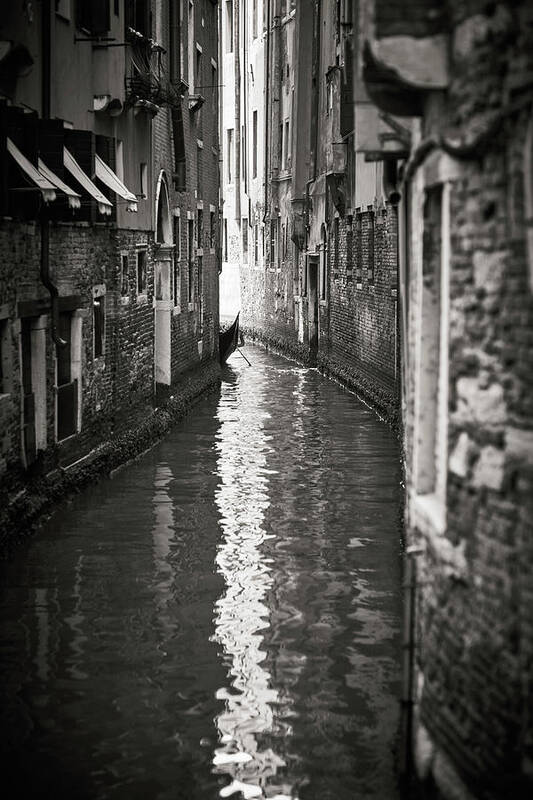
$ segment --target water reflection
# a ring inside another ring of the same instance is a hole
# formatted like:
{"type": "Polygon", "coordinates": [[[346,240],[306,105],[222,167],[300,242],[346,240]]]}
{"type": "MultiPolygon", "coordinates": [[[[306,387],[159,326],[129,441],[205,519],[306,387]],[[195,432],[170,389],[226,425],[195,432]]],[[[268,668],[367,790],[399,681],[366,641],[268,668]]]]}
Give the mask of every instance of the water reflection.
{"type": "Polygon", "coordinates": [[[267,654],[261,648],[264,630],[269,627],[269,609],[265,602],[272,584],[271,569],[260,546],[271,536],[264,529],[263,522],[269,503],[269,472],[267,468],[268,442],[264,432],[264,422],[270,415],[263,411],[261,389],[252,397],[241,394],[238,382],[228,382],[217,413],[220,426],[216,439],[220,484],[214,499],[219,509],[223,537],[216,558],[217,567],[225,582],[225,592],[215,605],[216,641],[222,645],[231,685],[218,689],[217,697],[225,702],[225,710],[216,718],[222,746],[216,749],[213,761],[215,771],[229,775],[233,781],[219,792],[224,798],[240,791],[245,798],[262,797],[265,783],[285,762],[270,749],[259,749],[257,735],[271,730],[273,723],[272,704],[278,701],[277,691],[271,688],[271,676],[262,665],[267,654]]]}
{"type": "Polygon", "coordinates": [[[237,361],[225,377],[220,396],[207,398],[164,441],[111,481],[103,481],[60,510],[43,532],[0,569],[0,646],[5,679],[0,686],[4,778],[16,780],[20,796],[37,797],[42,793],[79,800],[215,800],[223,797],[314,800],[394,800],[397,796],[393,765],[394,734],[398,716],[399,612],[399,563],[395,529],[398,495],[397,456],[393,436],[355,399],[316,373],[254,349],[250,354],[253,367],[237,361]]]}

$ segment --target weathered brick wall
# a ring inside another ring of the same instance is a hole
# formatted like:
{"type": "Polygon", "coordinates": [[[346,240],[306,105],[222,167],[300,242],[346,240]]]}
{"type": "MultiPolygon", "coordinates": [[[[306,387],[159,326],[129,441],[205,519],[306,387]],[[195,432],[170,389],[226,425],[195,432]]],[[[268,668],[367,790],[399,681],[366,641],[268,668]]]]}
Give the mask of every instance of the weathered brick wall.
{"type": "MultiPolygon", "coordinates": [[[[489,798],[530,797],[533,778],[532,715],[533,631],[531,612],[533,605],[533,309],[526,237],[527,217],[524,188],[526,130],[531,114],[531,73],[533,69],[533,10],[530,3],[452,3],[451,7],[451,84],[439,121],[428,115],[424,121],[425,133],[442,133],[442,119],[453,121],[462,139],[479,143],[454,161],[450,192],[450,280],[448,461],[445,532],[438,536],[421,520],[409,533],[412,542],[420,544],[417,649],[419,715],[416,730],[416,751],[420,775],[437,784],[439,796],[489,798]],[[497,125],[489,126],[495,112],[502,112],[497,125]],[[521,101],[513,110],[507,103],[521,101]]],[[[407,428],[408,464],[412,465],[415,407],[410,405],[407,428]]],[[[414,310],[421,299],[413,279],[410,304],[414,310]]],[[[412,331],[409,346],[413,366],[417,344],[416,331],[412,331]]],[[[416,477],[409,471],[408,486],[414,492],[416,477]]],[[[410,383],[412,403],[416,387],[411,369],[410,383]]]]}
{"type": "MultiPolygon", "coordinates": [[[[317,360],[320,368],[360,393],[394,421],[398,413],[398,348],[397,325],[397,218],[395,209],[389,205],[374,212],[374,228],[371,234],[368,211],[363,215],[360,234],[355,222],[350,223],[347,216],[339,218],[338,255],[333,234],[329,235],[326,300],[319,304],[320,323],[317,360]]],[[[298,265],[294,267],[291,257],[282,262],[280,269],[243,266],[241,272],[242,325],[245,329],[281,350],[300,358],[309,359],[308,297],[304,296],[294,301],[305,265],[305,255],[300,253],[298,265]],[[298,315],[303,315],[303,325],[299,324],[298,315]]]]}
{"type": "Polygon", "coordinates": [[[389,205],[373,212],[374,224],[371,229],[369,213],[362,215],[360,229],[354,218],[339,218],[338,254],[335,245],[335,237],[330,235],[329,266],[329,301],[320,311],[328,335],[322,337],[319,344],[319,364],[340,376],[380,405],[395,409],[397,402],[397,288],[397,225],[396,210],[389,205]]]}
{"type": "MultiPolygon", "coordinates": [[[[218,39],[216,7],[208,0],[195,3],[194,26],[194,47],[198,43],[202,49],[201,64],[201,75],[196,76],[197,94],[204,96],[205,102],[199,112],[188,112],[188,94],[182,98],[182,108],[186,174],[184,191],[177,191],[172,176],[175,170],[175,154],[171,112],[169,108],[161,108],[153,123],[154,160],[153,173],[155,197],[155,184],[162,170],[167,178],[170,207],[173,214],[179,208],[181,222],[179,284],[180,312],[172,315],[171,342],[171,373],[173,382],[182,373],[200,360],[216,357],[218,345],[218,261],[217,248],[219,243],[218,200],[219,175],[218,162],[218,127],[217,106],[212,95],[218,91],[213,84],[211,59],[218,61],[218,39]],[[189,274],[187,259],[187,216],[189,212],[194,220],[195,262],[193,273],[194,291],[193,308],[188,308],[189,274]],[[199,201],[203,202],[202,283],[202,305],[199,296],[199,266],[197,250],[197,213],[199,201]],[[215,209],[216,242],[213,248],[209,239],[211,206],[215,209]],[[201,159],[199,182],[198,158],[201,159]],[[199,316],[203,310],[203,326],[199,316]],[[202,339],[201,352],[197,343],[202,339]]],[[[168,0],[157,0],[153,5],[160,19],[158,30],[168,52],[163,57],[164,68],[169,69],[169,27],[168,0]]],[[[188,64],[188,49],[187,10],[184,6],[182,35],[183,63],[188,64]]],[[[218,63],[214,78],[218,82],[218,63]]],[[[196,65],[196,53],[192,62],[196,65]]]]}
{"type": "MultiPolygon", "coordinates": [[[[153,391],[153,355],[154,325],[151,299],[153,292],[152,242],[146,232],[119,231],[108,225],[90,226],[86,223],[51,225],[50,254],[51,271],[62,296],[79,295],[81,300],[82,326],[82,431],[71,440],[55,444],[55,349],[48,331],[46,336],[47,402],[47,443],[59,461],[68,461],[80,456],[112,435],[115,430],[133,424],[142,407],[150,404],[153,391]],[[105,284],[105,351],[103,357],[95,359],[93,352],[93,319],[92,314],[93,286],[105,284]],[[138,302],[136,288],[136,251],[141,244],[147,247],[147,297],[138,302]],[[122,298],[120,284],[121,252],[129,253],[129,295],[122,298]]],[[[41,242],[39,225],[2,221],[0,229],[0,249],[3,263],[0,305],[7,304],[11,329],[12,381],[11,397],[3,406],[9,406],[7,417],[8,442],[4,438],[3,457],[7,466],[19,471],[21,448],[20,419],[20,382],[18,301],[43,299],[49,305],[49,295],[39,279],[41,242]]]]}

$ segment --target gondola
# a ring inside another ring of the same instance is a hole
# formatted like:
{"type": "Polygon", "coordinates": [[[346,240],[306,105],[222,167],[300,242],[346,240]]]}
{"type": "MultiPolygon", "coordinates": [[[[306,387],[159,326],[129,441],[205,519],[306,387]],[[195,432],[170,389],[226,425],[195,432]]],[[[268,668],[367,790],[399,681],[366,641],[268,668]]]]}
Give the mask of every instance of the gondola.
{"type": "Polygon", "coordinates": [[[219,332],[219,352],[220,364],[224,365],[228,359],[238,346],[239,336],[239,315],[238,313],[236,319],[228,329],[219,332]]]}

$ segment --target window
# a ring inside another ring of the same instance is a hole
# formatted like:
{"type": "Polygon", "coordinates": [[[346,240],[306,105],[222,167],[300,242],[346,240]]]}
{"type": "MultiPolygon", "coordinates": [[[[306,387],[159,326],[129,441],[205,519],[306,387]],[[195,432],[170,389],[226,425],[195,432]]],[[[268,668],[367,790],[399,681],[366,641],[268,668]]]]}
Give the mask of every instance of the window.
{"type": "Polygon", "coordinates": [[[233,129],[227,129],[227,181],[230,185],[233,181],[233,129]]]}
{"type": "Polygon", "coordinates": [[[442,309],[441,282],[441,267],[443,244],[442,229],[443,191],[442,184],[426,189],[423,216],[422,270],[421,337],[421,362],[424,374],[419,379],[418,393],[420,398],[417,424],[417,449],[418,453],[416,481],[418,494],[426,494],[435,492],[437,487],[437,471],[438,411],[439,395],[445,388],[439,385],[441,350],[441,313],[442,309]]]}
{"type": "Polygon", "coordinates": [[[259,229],[257,223],[254,227],[254,263],[257,265],[259,261],[259,229]]]}
{"type": "Polygon", "coordinates": [[[367,272],[368,282],[372,284],[374,283],[375,267],[375,249],[374,245],[375,237],[375,216],[373,210],[368,210],[368,255],[367,272]]]}
{"type": "Polygon", "coordinates": [[[202,50],[199,44],[196,42],[196,52],[195,75],[195,83],[196,89],[202,89],[202,50]]]}
{"type": "Polygon", "coordinates": [[[140,162],[140,194],[142,198],[147,198],[148,171],[147,163],[140,162]]]}
{"type": "Polygon", "coordinates": [[[329,115],[333,108],[333,82],[331,78],[327,78],[327,114],[329,115]]]}
{"type": "MultiPolygon", "coordinates": [[[[96,287],[93,291],[93,349],[94,359],[105,356],[105,293],[100,292],[96,287]]],[[[59,381],[59,358],[58,360],[58,383],[59,381]]],[[[70,364],[70,349],[68,356],[70,364]]],[[[67,348],[60,348],[61,351],[67,348]]]]}
{"type": "Polygon", "coordinates": [[[204,334],[203,333],[203,257],[199,255],[198,260],[198,295],[199,305],[200,327],[200,335],[204,334]]]}
{"type": "Polygon", "coordinates": [[[226,52],[229,53],[233,52],[233,0],[226,0],[226,28],[225,32],[226,46],[226,52]]]}
{"type": "Polygon", "coordinates": [[[194,221],[191,219],[188,220],[188,301],[190,305],[193,302],[194,298],[194,221]]]}
{"type": "Polygon", "coordinates": [[[128,296],[129,292],[129,270],[128,255],[123,253],[120,257],[121,261],[120,264],[120,291],[122,297],[128,296]]]}
{"type": "Polygon", "coordinates": [[[227,219],[224,219],[224,249],[223,260],[227,262],[228,260],[228,230],[227,219]]]}
{"type": "Polygon", "coordinates": [[[177,214],[174,218],[174,237],[175,251],[178,261],[180,261],[182,257],[181,229],[181,217],[177,214]]]}
{"type": "Polygon", "coordinates": [[[181,221],[180,216],[174,216],[174,241],[175,245],[174,249],[173,268],[173,303],[174,307],[178,307],[180,304],[180,271],[181,249],[181,221]]]}
{"type": "MultiPolygon", "coordinates": [[[[63,347],[56,347],[56,373],[57,401],[56,406],[57,438],[58,442],[77,433],[78,412],[78,383],[73,374],[73,317],[71,312],[64,312],[59,314],[59,335],[66,343],[63,347]]],[[[93,297],[93,315],[96,308],[101,309],[103,314],[105,294],[98,295],[100,287],[94,287],[93,292],[98,294],[93,297]]],[[[103,355],[105,321],[102,317],[100,324],[101,328],[100,343],[101,351],[99,355],[103,355]]],[[[95,358],[98,357],[96,351],[96,324],[97,312],[95,318],[95,358]]]]}
{"type": "Polygon", "coordinates": [[[346,263],[346,272],[348,280],[352,280],[353,268],[353,241],[354,237],[353,222],[353,216],[347,216],[346,251],[347,262],[346,263]]]}
{"type": "Polygon", "coordinates": [[[210,248],[213,249],[216,247],[216,223],[215,212],[211,210],[210,215],[210,248]]]}
{"type": "Polygon", "coordinates": [[[356,241],[356,279],[358,284],[361,285],[362,279],[362,263],[363,257],[362,234],[362,213],[356,213],[356,225],[355,229],[356,241]]]}
{"type": "Polygon", "coordinates": [[[320,294],[320,300],[326,301],[327,285],[327,274],[328,258],[327,237],[325,225],[322,225],[322,230],[320,252],[320,277],[319,275],[320,284],[319,288],[320,294]]]}
{"type": "Polygon", "coordinates": [[[247,184],[247,164],[246,141],[246,129],[245,125],[242,125],[241,130],[241,170],[242,178],[244,185],[246,191],[247,184]]]}
{"type": "Polygon", "coordinates": [[[197,192],[199,197],[201,197],[203,192],[203,148],[197,145],[197,192]]]}
{"type": "Polygon", "coordinates": [[[147,295],[147,253],[143,250],[137,251],[137,295],[147,295]]]}
{"type": "Polygon", "coordinates": [[[247,261],[248,251],[248,219],[243,217],[242,222],[242,245],[243,255],[247,261]]]}
{"type": "Polygon", "coordinates": [[[198,208],[197,213],[197,247],[202,249],[203,245],[203,210],[198,208]]]}
{"type": "Polygon", "coordinates": [[[254,110],[252,115],[253,137],[253,149],[252,158],[253,178],[257,178],[257,152],[258,140],[257,117],[257,110],[254,110]]]}
{"type": "MultiPolygon", "coordinates": [[[[218,87],[217,82],[217,69],[213,64],[211,67],[211,97],[212,113],[216,118],[217,112],[218,87]]],[[[216,128],[214,128],[214,134],[216,138],[216,128]]]]}
{"type": "MultiPolygon", "coordinates": [[[[124,0],[124,10],[126,31],[130,28],[146,36],[150,36],[149,16],[150,12],[150,4],[149,0],[124,0]]],[[[94,5],[91,3],[82,3],[85,5],[94,5]]]]}
{"type": "Polygon", "coordinates": [[[339,229],[340,225],[338,217],[335,217],[334,220],[333,225],[334,241],[333,245],[334,249],[334,277],[338,277],[339,263],[339,229]]]}
{"type": "Polygon", "coordinates": [[[284,144],[285,148],[284,159],[284,169],[288,170],[290,167],[291,156],[290,151],[289,126],[289,122],[287,119],[285,122],[285,127],[284,144]]]}
{"type": "Polygon", "coordinates": [[[258,0],[253,0],[252,17],[252,34],[254,39],[257,38],[258,32],[258,0]]]}
{"type": "Polygon", "coordinates": [[[279,256],[279,219],[278,218],[271,220],[270,229],[270,266],[275,269],[278,264],[279,256]]]}
{"type": "Polygon", "coordinates": [[[279,126],[278,151],[278,168],[281,170],[283,167],[283,159],[284,147],[283,143],[284,137],[284,127],[283,123],[280,123],[279,126]]]}
{"type": "Polygon", "coordinates": [[[12,390],[12,365],[11,342],[10,338],[11,334],[11,327],[8,319],[2,319],[0,322],[0,395],[5,394],[9,394],[12,390]]]}
{"type": "Polygon", "coordinates": [[[109,0],[99,0],[99,2],[83,2],[80,0],[76,3],[76,26],[94,35],[100,35],[108,32],[110,28],[110,5],[109,0]]]}

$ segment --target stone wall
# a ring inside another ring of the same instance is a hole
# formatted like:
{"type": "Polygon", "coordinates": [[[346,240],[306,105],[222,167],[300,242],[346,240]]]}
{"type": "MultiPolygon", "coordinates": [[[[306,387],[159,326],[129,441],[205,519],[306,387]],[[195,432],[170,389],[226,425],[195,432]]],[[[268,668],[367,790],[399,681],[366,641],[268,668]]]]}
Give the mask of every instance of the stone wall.
{"type": "Polygon", "coordinates": [[[455,3],[450,4],[450,79],[448,91],[427,100],[419,135],[436,144],[413,173],[407,190],[411,207],[408,368],[406,435],[409,543],[417,563],[417,589],[414,752],[418,772],[429,798],[529,798],[533,782],[532,713],[533,701],[533,629],[531,622],[533,575],[533,300],[531,290],[532,253],[528,249],[531,143],[528,137],[532,119],[533,13],[530,3],[455,3]],[[427,346],[432,322],[424,310],[430,279],[431,222],[424,213],[430,192],[442,186],[443,217],[438,260],[450,272],[434,312],[441,325],[440,356],[427,346]],[[433,419],[434,441],[428,452],[428,416],[433,419]]]}

